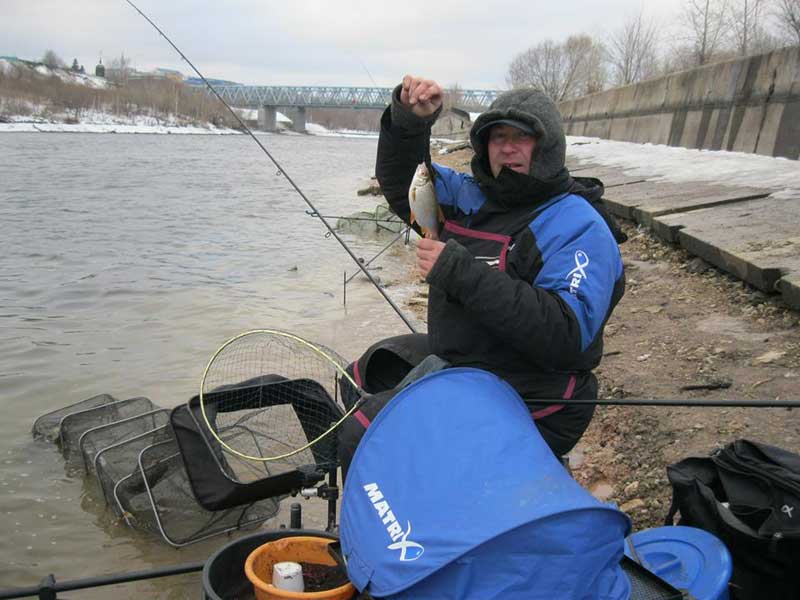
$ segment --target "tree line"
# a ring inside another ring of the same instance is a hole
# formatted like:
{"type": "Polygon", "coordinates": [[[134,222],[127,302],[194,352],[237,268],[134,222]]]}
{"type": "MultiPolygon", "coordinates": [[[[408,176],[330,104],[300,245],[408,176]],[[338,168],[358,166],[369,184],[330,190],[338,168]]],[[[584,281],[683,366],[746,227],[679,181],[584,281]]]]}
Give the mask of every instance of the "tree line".
{"type": "Polygon", "coordinates": [[[515,55],[508,68],[506,82],[511,88],[534,87],[545,92],[558,102],[601,91],[610,87],[626,85],[670,73],[740,56],[764,53],[789,45],[800,45],[800,0],[685,0],[675,22],[674,31],[668,33],[642,11],[629,17],[605,39],[601,40],[586,34],[572,35],[564,41],[544,40],[515,55]]]}
{"type": "MultiPolygon", "coordinates": [[[[233,127],[238,124],[222,104],[203,90],[187,85],[177,79],[134,76],[131,60],[123,54],[110,62],[106,70],[107,88],[98,88],[63,79],[55,74],[44,76],[31,68],[14,68],[0,72],[0,114],[15,115],[30,115],[46,118],[62,117],[67,122],[78,122],[87,111],[104,112],[124,117],[149,116],[160,122],[183,124],[195,124],[212,123],[221,127],[233,127]]],[[[39,62],[53,69],[67,69],[66,63],[52,50],[47,50],[39,62]]],[[[69,70],[78,73],[83,73],[76,58],[69,70]]]]}

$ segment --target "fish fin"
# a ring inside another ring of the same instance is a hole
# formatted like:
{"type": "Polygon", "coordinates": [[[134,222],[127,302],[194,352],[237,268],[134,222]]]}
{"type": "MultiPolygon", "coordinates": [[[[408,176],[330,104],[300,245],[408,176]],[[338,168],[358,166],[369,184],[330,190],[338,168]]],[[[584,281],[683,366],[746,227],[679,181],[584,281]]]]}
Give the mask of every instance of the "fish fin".
{"type": "Polygon", "coordinates": [[[438,206],[438,217],[440,222],[444,222],[446,221],[445,217],[441,208],[441,206],[438,206]]]}
{"type": "Polygon", "coordinates": [[[410,223],[418,223],[418,222],[414,213],[413,211],[414,210],[410,211],[410,223]]]}
{"type": "Polygon", "coordinates": [[[431,238],[432,231],[426,227],[421,227],[421,230],[424,238],[431,238]]]}

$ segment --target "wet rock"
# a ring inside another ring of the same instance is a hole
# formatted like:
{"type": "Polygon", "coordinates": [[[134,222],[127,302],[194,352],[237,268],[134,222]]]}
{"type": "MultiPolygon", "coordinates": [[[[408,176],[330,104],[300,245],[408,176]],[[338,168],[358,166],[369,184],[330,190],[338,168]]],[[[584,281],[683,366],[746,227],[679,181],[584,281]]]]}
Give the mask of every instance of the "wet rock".
{"type": "Polygon", "coordinates": [[[608,501],[614,494],[614,489],[611,485],[606,482],[599,482],[590,486],[589,490],[592,495],[596,498],[602,502],[608,501]]]}
{"type": "Polygon", "coordinates": [[[753,365],[762,365],[771,364],[783,358],[787,354],[784,351],[772,350],[761,355],[753,360],[753,365]]]}
{"type": "Polygon", "coordinates": [[[686,266],[686,271],[690,273],[697,274],[701,274],[706,272],[710,269],[710,265],[705,261],[701,258],[697,257],[689,261],[686,266]]]}
{"type": "Polygon", "coordinates": [[[378,196],[382,195],[381,187],[380,186],[376,179],[372,178],[368,186],[357,190],[357,196],[364,196],[369,195],[378,196]]]}
{"type": "Polygon", "coordinates": [[[621,511],[626,513],[641,509],[646,506],[645,502],[641,498],[637,498],[632,500],[621,505],[620,508],[621,511]]]}

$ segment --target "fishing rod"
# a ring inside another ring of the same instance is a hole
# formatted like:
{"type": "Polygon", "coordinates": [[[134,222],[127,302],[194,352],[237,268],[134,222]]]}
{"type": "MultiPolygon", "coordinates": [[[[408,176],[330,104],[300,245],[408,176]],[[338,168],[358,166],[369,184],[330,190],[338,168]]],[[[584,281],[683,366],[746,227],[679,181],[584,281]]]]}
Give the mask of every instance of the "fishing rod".
{"type": "MultiPolygon", "coordinates": [[[[364,268],[368,266],[399,240],[404,236],[408,234],[410,228],[406,226],[403,230],[398,233],[389,243],[374,256],[363,264],[364,268]]],[[[344,283],[345,287],[358,273],[357,271],[350,276],[346,278],[344,283]]]]}
{"type": "MultiPolygon", "coordinates": [[[[630,398],[626,399],[582,399],[552,400],[547,402],[551,404],[576,405],[621,406],[694,407],[756,408],[800,408],[800,400],[773,400],[699,399],[695,400],[679,399],[651,399],[630,398]]],[[[532,402],[540,402],[538,399],[532,402]]]]}
{"type": "Polygon", "coordinates": [[[278,170],[277,175],[282,175],[316,215],[328,230],[329,234],[336,239],[369,280],[413,333],[418,332],[400,309],[392,300],[367,269],[339,235],[323,215],[319,213],[313,204],[274,157],[233,109],[222,97],[199,70],[164,32],[139,8],[130,0],[124,0],[148,22],[170,45],[180,56],[203,82],[210,91],[228,110],[241,127],[255,142],[267,156],[278,170]]]}

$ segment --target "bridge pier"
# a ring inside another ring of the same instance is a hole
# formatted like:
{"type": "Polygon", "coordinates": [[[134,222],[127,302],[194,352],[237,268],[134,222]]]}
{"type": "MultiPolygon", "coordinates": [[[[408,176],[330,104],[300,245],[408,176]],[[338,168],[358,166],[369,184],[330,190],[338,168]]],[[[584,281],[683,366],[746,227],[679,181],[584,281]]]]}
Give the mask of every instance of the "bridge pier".
{"type": "Polygon", "coordinates": [[[297,107],[282,107],[287,117],[291,118],[293,131],[300,133],[306,133],[306,106],[299,106],[297,107]]]}
{"type": "Polygon", "coordinates": [[[263,105],[258,108],[258,126],[261,131],[273,132],[277,131],[277,125],[276,114],[277,112],[276,107],[263,105]]]}
{"type": "Polygon", "coordinates": [[[292,122],[292,130],[299,133],[306,133],[306,107],[302,106],[296,107],[286,106],[288,107],[282,107],[267,105],[259,106],[258,113],[258,121],[259,129],[263,131],[272,132],[278,131],[277,122],[277,118],[278,107],[292,122]]]}

